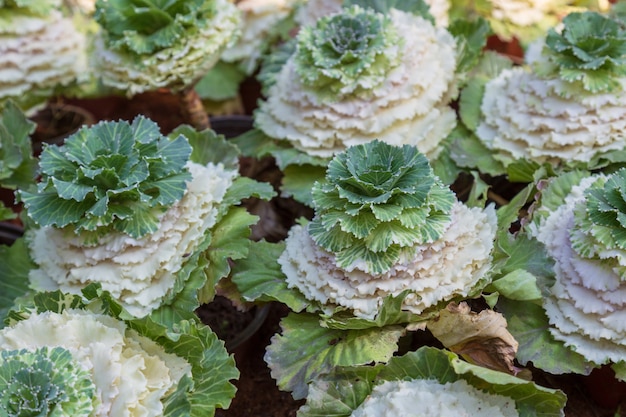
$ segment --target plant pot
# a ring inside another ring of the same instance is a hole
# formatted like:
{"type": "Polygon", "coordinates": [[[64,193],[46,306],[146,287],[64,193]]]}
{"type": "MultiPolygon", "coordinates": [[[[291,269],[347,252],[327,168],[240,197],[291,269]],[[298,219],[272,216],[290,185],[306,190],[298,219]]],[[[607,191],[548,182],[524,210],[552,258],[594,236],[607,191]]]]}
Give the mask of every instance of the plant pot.
{"type": "Polygon", "coordinates": [[[40,155],[44,143],[62,145],[65,139],[83,126],[93,124],[95,120],[94,116],[88,111],[82,107],[60,103],[51,103],[45,108],[33,116],[31,120],[37,124],[36,130],[32,136],[32,140],[33,152],[35,156],[40,155]]]}
{"type": "Polygon", "coordinates": [[[12,245],[14,241],[23,235],[24,231],[23,227],[15,223],[8,221],[2,221],[0,224],[0,244],[7,245],[12,245]]]}

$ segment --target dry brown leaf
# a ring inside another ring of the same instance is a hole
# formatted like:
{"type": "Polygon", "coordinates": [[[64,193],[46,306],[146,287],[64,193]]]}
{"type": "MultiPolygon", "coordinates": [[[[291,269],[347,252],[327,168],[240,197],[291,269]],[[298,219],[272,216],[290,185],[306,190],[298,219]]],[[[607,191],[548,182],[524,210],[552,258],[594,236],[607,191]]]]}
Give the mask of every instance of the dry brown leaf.
{"type": "Polygon", "coordinates": [[[514,360],[519,344],[507,330],[507,323],[503,315],[492,310],[484,310],[479,313],[473,312],[467,304],[463,302],[459,304],[451,303],[436,317],[428,322],[427,327],[436,338],[447,348],[461,356],[469,362],[484,367],[517,375],[519,369],[514,366],[514,360]]]}

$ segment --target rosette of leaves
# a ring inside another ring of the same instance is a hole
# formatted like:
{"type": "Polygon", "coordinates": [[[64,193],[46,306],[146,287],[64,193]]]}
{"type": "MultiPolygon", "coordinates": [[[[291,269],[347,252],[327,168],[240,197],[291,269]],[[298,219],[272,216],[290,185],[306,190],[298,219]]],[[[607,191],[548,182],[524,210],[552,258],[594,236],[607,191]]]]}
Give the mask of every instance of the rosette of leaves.
{"type": "Polygon", "coordinates": [[[104,84],[123,90],[129,95],[164,87],[177,92],[192,85],[216,63],[225,47],[237,39],[240,14],[234,3],[224,0],[129,1],[113,0],[98,0],[96,4],[95,19],[102,27],[102,35],[96,42],[96,57],[104,84]]]}
{"type": "Polygon", "coordinates": [[[463,361],[454,354],[431,347],[423,347],[416,351],[392,358],[387,364],[374,366],[338,367],[312,384],[306,402],[298,411],[298,416],[307,417],[329,415],[340,417],[357,417],[391,415],[418,415],[427,417],[454,416],[465,414],[479,416],[511,416],[530,417],[540,415],[557,417],[562,416],[566,400],[565,394],[559,390],[546,388],[529,381],[499,372],[486,369],[463,361]]]}
{"type": "Polygon", "coordinates": [[[90,372],[80,367],[73,359],[70,351],[61,347],[50,347],[45,346],[31,351],[26,349],[8,350],[0,350],[0,388],[3,393],[0,399],[0,410],[3,415],[20,415],[27,411],[34,415],[68,415],[85,416],[90,415],[96,405],[96,387],[90,372]]]}
{"type": "Polygon", "coordinates": [[[377,140],[365,145],[351,147],[331,160],[324,182],[317,183],[312,192],[315,211],[315,217],[308,226],[309,234],[318,245],[335,254],[338,267],[346,269],[358,268],[368,273],[379,274],[389,270],[403,256],[403,252],[419,243],[430,243],[439,238],[450,222],[450,212],[455,199],[451,191],[434,176],[427,158],[413,146],[393,147],[377,140]]]}
{"type": "Polygon", "coordinates": [[[506,263],[517,267],[517,283],[510,279],[492,281],[502,290],[498,306],[509,322],[509,328],[520,344],[517,358],[521,364],[530,363],[553,374],[572,373],[587,374],[600,365],[610,365],[620,380],[626,380],[625,341],[626,331],[622,317],[626,301],[623,234],[621,220],[624,210],[623,195],[625,172],[620,170],[611,174],[590,174],[584,171],[571,171],[538,183],[539,192],[531,210],[532,216],[518,235],[502,242],[508,256],[506,263]]]}
{"type": "Polygon", "coordinates": [[[78,30],[72,18],[64,15],[61,0],[24,0],[18,1],[6,0],[0,2],[0,67],[2,71],[0,82],[0,110],[6,100],[14,100],[27,114],[32,114],[54,95],[83,78],[86,71],[85,35],[78,30]]]}
{"type": "MultiPolygon", "coordinates": [[[[34,182],[37,168],[37,160],[33,157],[30,136],[35,131],[35,124],[27,119],[26,117],[13,101],[8,100],[0,114],[0,185],[4,188],[10,189],[25,188],[34,182]]],[[[0,221],[17,217],[14,211],[0,203],[0,221]]]]}
{"type": "Polygon", "coordinates": [[[546,37],[543,53],[548,63],[547,68],[539,66],[537,70],[540,75],[556,74],[565,81],[582,85],[584,89],[593,93],[606,92],[623,89],[622,85],[617,81],[626,75],[626,28],[618,21],[596,12],[587,11],[570,13],[562,21],[563,26],[558,32],[553,28],[549,30],[546,37]]]}
{"type": "Polygon", "coordinates": [[[138,412],[146,416],[214,416],[216,408],[227,408],[236,391],[231,381],[239,377],[233,358],[210,328],[192,321],[182,321],[174,328],[169,329],[148,318],[140,320],[134,319],[106,292],[101,291],[96,285],[90,285],[79,295],[70,295],[59,292],[38,293],[28,304],[10,312],[0,333],[0,369],[2,393],[0,401],[0,412],[4,415],[74,415],[79,416],[108,415],[128,415],[138,412]]]}
{"type": "Polygon", "coordinates": [[[433,173],[426,157],[411,146],[394,147],[379,140],[349,148],[329,162],[325,180],[316,184],[312,191],[315,208],[314,220],[292,226],[286,241],[275,244],[259,242],[252,245],[249,258],[235,266],[232,279],[245,299],[251,301],[280,301],[294,311],[281,321],[282,333],[274,336],[264,356],[280,389],[291,391],[294,398],[306,398],[307,383],[337,366],[361,365],[388,361],[398,347],[399,338],[408,330],[423,326],[452,300],[459,300],[479,294],[488,280],[496,221],[494,208],[468,207],[458,201],[433,173]],[[298,350],[298,356],[289,353],[298,350]]]}
{"type": "Polygon", "coordinates": [[[63,145],[47,145],[40,156],[41,179],[35,191],[19,190],[19,196],[31,219],[40,226],[71,227],[74,233],[89,232],[93,237],[85,239],[85,244],[94,243],[101,237],[114,230],[124,233],[134,238],[139,238],[157,230],[159,222],[158,216],[183,196],[186,186],[185,181],[192,178],[185,166],[193,149],[182,134],[173,140],[161,135],[158,125],[145,117],[139,116],[132,122],[101,122],[94,126],[84,127],[66,139],[63,145]]]}
{"type": "Polygon", "coordinates": [[[389,70],[398,64],[400,60],[398,44],[401,42],[401,38],[389,17],[370,9],[364,9],[358,6],[352,6],[337,14],[321,18],[315,25],[302,27],[299,34],[295,57],[295,70],[303,84],[323,94],[325,99],[332,100],[351,94],[361,95],[371,93],[372,89],[384,81],[389,70]]]}
{"type": "MultiPolygon", "coordinates": [[[[136,317],[149,316],[170,326],[181,320],[195,318],[194,311],[200,304],[212,301],[218,281],[229,274],[231,261],[247,256],[250,228],[258,219],[239,206],[243,199],[253,196],[268,200],[275,193],[270,185],[239,176],[237,148],[209,129],[199,133],[186,124],[174,130],[169,137],[163,136],[155,123],[140,115],[133,122],[105,122],[79,130],[61,146],[51,145],[45,148],[40,159],[41,181],[35,190],[20,190],[19,195],[24,204],[28,220],[25,236],[27,255],[12,252],[15,264],[8,265],[0,280],[9,289],[0,304],[4,308],[10,307],[16,298],[34,290],[55,289],[78,294],[88,283],[97,282],[136,317]],[[27,281],[31,291],[10,283],[27,281]]],[[[19,239],[10,251],[25,250],[19,239]]]]}

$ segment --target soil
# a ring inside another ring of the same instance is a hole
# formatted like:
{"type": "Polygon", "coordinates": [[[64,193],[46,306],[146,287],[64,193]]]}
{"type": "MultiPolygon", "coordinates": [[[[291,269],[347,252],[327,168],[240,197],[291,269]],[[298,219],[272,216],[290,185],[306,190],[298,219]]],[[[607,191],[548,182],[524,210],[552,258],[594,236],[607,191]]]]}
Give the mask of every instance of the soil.
{"type": "MultiPolygon", "coordinates": [[[[279,390],[263,358],[271,337],[280,331],[279,320],[289,312],[283,304],[270,304],[269,314],[257,333],[252,336],[244,345],[231,350],[234,354],[241,376],[235,384],[239,390],[228,410],[216,410],[217,417],[293,417],[304,401],[294,401],[290,394],[279,390]]],[[[626,416],[626,403],[619,404],[626,396],[626,383],[616,384],[611,375],[602,375],[606,370],[595,372],[589,376],[568,375],[556,376],[547,374],[537,370],[532,370],[534,380],[544,386],[562,389],[568,396],[568,403],[565,412],[566,417],[605,417],[626,416]],[[599,396],[592,393],[599,391],[599,396]]],[[[185,121],[179,109],[179,99],[164,90],[152,93],[140,94],[131,99],[123,97],[111,97],[89,100],[67,99],[59,101],[60,105],[76,105],[92,114],[94,121],[107,120],[132,120],[135,116],[142,114],[156,121],[162,129],[162,133],[166,134],[185,121]]],[[[275,233],[271,240],[277,240],[286,233],[284,225],[300,215],[310,216],[311,212],[290,202],[281,202],[284,207],[258,206],[253,201],[250,206],[259,211],[271,213],[270,227],[275,233]]],[[[274,184],[280,179],[271,160],[259,161],[244,161],[241,167],[252,173],[262,171],[269,174],[268,180],[274,184]]],[[[252,319],[252,315],[235,311],[226,319],[219,319],[233,328],[243,328],[252,319]],[[235,316],[243,320],[240,324],[235,324],[235,316]]],[[[258,235],[267,234],[269,230],[259,230],[258,235]]],[[[458,188],[466,188],[467,184],[461,181],[458,188]]],[[[256,94],[256,86],[252,83],[251,92],[256,94]]],[[[253,101],[249,99],[245,102],[250,106],[253,101]]],[[[216,310],[225,310],[223,305],[216,310]]]]}

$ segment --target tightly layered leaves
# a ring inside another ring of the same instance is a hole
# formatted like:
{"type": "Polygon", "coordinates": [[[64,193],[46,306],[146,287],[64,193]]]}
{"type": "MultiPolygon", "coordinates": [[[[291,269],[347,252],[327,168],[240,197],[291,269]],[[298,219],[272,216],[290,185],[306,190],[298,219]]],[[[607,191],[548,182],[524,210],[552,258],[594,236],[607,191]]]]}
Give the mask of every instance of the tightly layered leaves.
{"type": "MultiPolygon", "coordinates": [[[[618,79],[626,75],[626,30],[615,20],[595,12],[578,12],[567,15],[563,20],[563,27],[559,34],[554,28],[549,30],[545,40],[544,52],[549,63],[554,67],[550,69],[564,80],[570,82],[581,82],[584,89],[594,93],[611,91],[623,88],[618,79]]],[[[547,69],[543,69],[541,73],[545,73],[547,69]]]]}
{"type": "Polygon", "coordinates": [[[66,416],[90,416],[97,406],[96,387],[89,371],[82,368],[81,364],[73,358],[70,351],[61,347],[55,347],[49,348],[45,346],[34,350],[21,349],[17,350],[4,350],[0,352],[0,389],[2,393],[0,397],[0,414],[7,416],[40,415],[49,416],[53,415],[66,416]]]}
{"type": "Polygon", "coordinates": [[[621,169],[607,178],[601,177],[585,191],[585,197],[584,204],[577,204],[574,214],[577,228],[571,231],[571,237],[572,247],[579,256],[586,258],[603,260],[626,282],[626,260],[621,256],[616,255],[626,253],[626,169],[621,169]]]}
{"type": "Polygon", "coordinates": [[[83,76],[86,70],[85,35],[79,32],[71,18],[64,17],[58,9],[61,1],[36,0],[12,2],[0,8],[0,108],[7,99],[15,100],[26,113],[32,113],[61,87],[71,84],[83,76]]]}
{"type": "Polygon", "coordinates": [[[337,155],[329,164],[325,181],[317,184],[312,191],[316,215],[308,227],[309,234],[319,246],[335,254],[338,267],[349,270],[357,268],[369,273],[378,274],[386,272],[400,259],[406,256],[406,250],[417,244],[431,243],[439,238],[450,223],[450,211],[455,200],[453,194],[435,177],[425,156],[412,146],[393,147],[377,140],[368,144],[352,147],[337,155]]]}
{"type": "Polygon", "coordinates": [[[124,233],[134,238],[140,238],[158,229],[160,215],[171,205],[182,198],[186,188],[185,182],[192,177],[185,167],[191,153],[191,147],[186,138],[182,135],[173,140],[161,135],[157,124],[142,116],[138,116],[131,124],[127,122],[103,122],[91,127],[84,127],[68,138],[62,146],[51,145],[46,147],[40,156],[41,181],[37,187],[37,192],[21,191],[19,195],[32,219],[41,226],[71,227],[76,234],[81,233],[86,244],[93,243],[100,237],[114,230],[124,233]],[[91,237],[83,232],[94,232],[91,237]]]}
{"type": "Polygon", "coordinates": [[[295,70],[304,86],[317,90],[319,94],[328,95],[330,100],[338,96],[351,95],[366,96],[384,81],[388,71],[399,64],[401,50],[400,46],[401,38],[389,17],[371,10],[353,6],[337,14],[322,18],[313,26],[304,26],[298,36],[297,51],[295,55],[295,70]]]}
{"type": "Polygon", "coordinates": [[[456,92],[457,53],[455,38],[443,28],[437,28],[423,17],[392,8],[387,14],[360,9],[356,6],[319,20],[317,24],[298,34],[298,47],[273,80],[274,84],[267,91],[267,100],[261,102],[255,116],[255,126],[272,139],[288,141],[288,145],[310,156],[329,158],[351,146],[362,144],[377,139],[398,146],[406,144],[415,145],[430,158],[435,158],[441,150],[441,142],[456,124],[455,113],[447,104],[456,92]],[[342,40],[336,51],[333,39],[342,40]],[[365,23],[356,23],[357,16],[365,19],[365,23]],[[320,82],[325,88],[312,87],[320,82]]]}
{"type": "MultiPolygon", "coordinates": [[[[619,171],[608,176],[598,175],[572,181],[573,174],[565,174],[552,180],[541,196],[541,204],[535,212],[535,217],[529,227],[529,234],[544,244],[548,255],[554,259],[554,273],[556,281],[548,290],[549,296],[543,298],[543,306],[550,322],[549,330],[553,337],[596,366],[608,363],[624,364],[626,353],[626,326],[623,318],[626,305],[626,290],[624,270],[626,252],[623,248],[624,237],[620,234],[623,208],[624,171],[619,171]]],[[[623,372],[619,378],[626,378],[623,372]]]]}
{"type": "Polygon", "coordinates": [[[95,18],[104,29],[96,39],[94,56],[98,70],[105,84],[124,91],[131,95],[164,87],[179,91],[193,84],[214,65],[225,48],[234,42],[239,35],[240,14],[236,6],[227,0],[121,1],[99,0],[96,4],[95,18]]]}
{"type": "MultiPolygon", "coordinates": [[[[572,88],[571,84],[559,78],[544,78],[522,68],[517,67],[504,70],[495,78],[487,82],[481,104],[482,116],[475,135],[493,152],[493,157],[507,166],[516,160],[523,159],[542,164],[546,162],[556,166],[579,165],[592,168],[604,159],[611,160],[613,152],[623,150],[626,136],[626,94],[621,92],[611,93],[594,93],[577,88],[572,88]]],[[[626,79],[621,79],[620,86],[626,84],[626,79]]]]}

